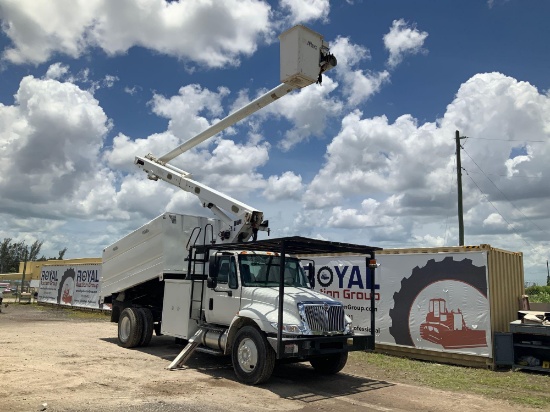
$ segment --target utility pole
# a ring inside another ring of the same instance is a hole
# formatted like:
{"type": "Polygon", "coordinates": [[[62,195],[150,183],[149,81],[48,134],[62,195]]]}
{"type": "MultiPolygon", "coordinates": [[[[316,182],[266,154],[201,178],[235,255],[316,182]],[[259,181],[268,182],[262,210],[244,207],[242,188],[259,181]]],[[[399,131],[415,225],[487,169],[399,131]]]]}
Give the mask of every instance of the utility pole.
{"type": "Polygon", "coordinates": [[[459,233],[459,246],[464,246],[464,234],[463,211],[463,199],[462,190],[461,155],[461,151],[460,140],[466,138],[465,136],[461,137],[457,129],[455,136],[456,145],[457,167],[457,178],[458,200],[458,211],[459,233]]]}
{"type": "Polygon", "coordinates": [[[547,259],[547,282],[546,286],[550,286],[550,274],[549,263],[547,259]]]}

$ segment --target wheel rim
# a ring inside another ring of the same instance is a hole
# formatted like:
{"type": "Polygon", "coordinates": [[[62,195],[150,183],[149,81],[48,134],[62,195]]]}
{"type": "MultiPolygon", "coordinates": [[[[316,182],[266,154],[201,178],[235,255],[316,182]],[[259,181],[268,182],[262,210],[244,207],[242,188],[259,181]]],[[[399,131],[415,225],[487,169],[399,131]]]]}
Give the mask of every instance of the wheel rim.
{"type": "Polygon", "coordinates": [[[123,341],[127,341],[130,335],[131,326],[129,318],[125,316],[121,319],[120,326],[120,330],[119,335],[121,340],[123,341]]]}
{"type": "Polygon", "coordinates": [[[245,338],[239,343],[237,355],[239,364],[242,370],[248,373],[253,372],[258,362],[258,350],[256,345],[254,341],[249,338],[245,338]]]}

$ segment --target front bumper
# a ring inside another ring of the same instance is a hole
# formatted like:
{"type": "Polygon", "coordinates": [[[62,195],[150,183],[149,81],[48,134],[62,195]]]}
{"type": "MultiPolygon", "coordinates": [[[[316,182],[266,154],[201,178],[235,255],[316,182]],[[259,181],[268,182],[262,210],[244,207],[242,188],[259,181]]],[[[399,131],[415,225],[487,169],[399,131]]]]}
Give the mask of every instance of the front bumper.
{"type": "MultiPolygon", "coordinates": [[[[337,336],[324,336],[292,337],[286,337],[282,338],[282,351],[277,355],[277,359],[290,358],[305,358],[332,354],[344,352],[367,350],[373,350],[375,345],[374,340],[374,336],[368,335],[341,335],[337,336]]],[[[277,354],[277,337],[268,337],[267,339],[277,354]]]]}

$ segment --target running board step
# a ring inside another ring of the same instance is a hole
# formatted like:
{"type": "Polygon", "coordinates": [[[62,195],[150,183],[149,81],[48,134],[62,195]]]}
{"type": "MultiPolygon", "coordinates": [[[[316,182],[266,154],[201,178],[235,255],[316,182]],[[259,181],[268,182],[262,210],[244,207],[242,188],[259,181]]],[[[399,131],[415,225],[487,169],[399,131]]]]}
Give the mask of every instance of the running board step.
{"type": "Polygon", "coordinates": [[[187,345],[183,349],[177,357],[172,362],[167,368],[168,370],[172,370],[176,369],[181,368],[184,364],[190,357],[197,347],[201,342],[202,338],[206,331],[205,329],[199,328],[193,337],[190,338],[187,345]]]}
{"type": "Polygon", "coordinates": [[[201,346],[195,349],[197,350],[195,351],[208,354],[216,356],[224,356],[224,354],[222,351],[208,348],[201,346]]]}

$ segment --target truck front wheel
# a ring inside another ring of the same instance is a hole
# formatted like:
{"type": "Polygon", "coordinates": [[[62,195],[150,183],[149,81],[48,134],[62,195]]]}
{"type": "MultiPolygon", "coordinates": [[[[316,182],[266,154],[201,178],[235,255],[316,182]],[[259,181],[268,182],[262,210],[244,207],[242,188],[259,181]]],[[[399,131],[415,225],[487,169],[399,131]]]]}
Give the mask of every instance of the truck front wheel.
{"type": "Polygon", "coordinates": [[[324,374],[335,374],[339,372],[343,369],[346,364],[348,357],[348,352],[340,352],[342,353],[333,354],[314,358],[310,359],[310,363],[313,368],[318,372],[324,374]]]}
{"type": "Polygon", "coordinates": [[[235,373],[240,381],[244,383],[254,385],[262,383],[269,379],[273,371],[275,363],[275,353],[264,336],[257,328],[250,326],[245,326],[237,332],[232,349],[232,361],[235,373]]]}
{"type": "Polygon", "coordinates": [[[143,323],[141,316],[137,309],[132,307],[128,307],[121,312],[118,323],[118,341],[121,346],[128,348],[138,346],[142,337],[143,323]]]}

